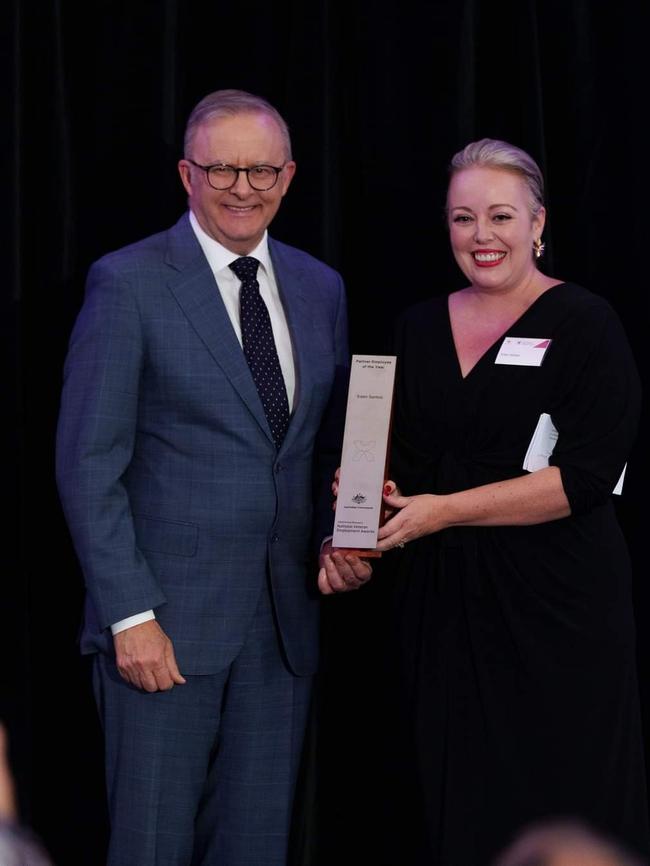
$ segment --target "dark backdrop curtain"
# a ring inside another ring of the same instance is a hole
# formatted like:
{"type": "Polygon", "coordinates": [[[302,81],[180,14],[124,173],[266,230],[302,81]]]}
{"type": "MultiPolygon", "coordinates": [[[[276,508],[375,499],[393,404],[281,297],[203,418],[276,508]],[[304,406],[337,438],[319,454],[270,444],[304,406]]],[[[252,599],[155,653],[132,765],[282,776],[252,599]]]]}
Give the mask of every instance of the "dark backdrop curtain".
{"type": "MultiPolygon", "coordinates": [[[[272,231],[276,236],[311,252],[342,271],[348,287],[353,351],[382,351],[395,314],[408,304],[462,285],[449,251],[442,216],[448,159],[463,144],[482,136],[505,138],[529,150],[541,164],[548,182],[547,272],[579,282],[608,298],[622,317],[644,378],[647,371],[648,218],[647,71],[648,3],[631,0],[503,0],[498,4],[467,0],[402,0],[385,8],[371,0],[225,3],[202,0],[139,0],[87,3],[9,0],[3,6],[2,48],[5,196],[5,280],[2,303],[5,556],[2,602],[1,716],[9,728],[22,815],[42,836],[59,864],[101,866],[106,836],[101,741],[85,664],[76,651],[82,582],[58,504],[53,477],[53,441],[66,340],[82,299],[85,271],[96,256],[172,224],[186,205],[176,170],[185,118],[195,102],[213,88],[238,87],[265,95],[286,116],[292,129],[298,173],[272,231]]],[[[387,568],[363,593],[327,601],[324,634],[326,663],[306,747],[294,859],[299,864],[409,864],[408,799],[401,811],[395,725],[384,677],[387,568]]],[[[650,612],[645,584],[648,474],[642,459],[648,432],[647,414],[618,507],[636,568],[642,699],[650,735],[649,663],[650,612]]]]}

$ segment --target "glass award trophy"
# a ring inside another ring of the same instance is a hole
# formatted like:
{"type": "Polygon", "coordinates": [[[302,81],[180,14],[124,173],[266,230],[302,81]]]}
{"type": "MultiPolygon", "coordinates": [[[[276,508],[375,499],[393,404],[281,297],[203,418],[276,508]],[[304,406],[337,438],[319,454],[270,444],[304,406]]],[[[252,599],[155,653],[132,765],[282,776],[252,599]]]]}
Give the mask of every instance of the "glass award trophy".
{"type": "Polygon", "coordinates": [[[332,547],[350,550],[363,557],[382,556],[376,549],[378,531],[383,519],[383,488],[387,475],[396,364],[396,356],[376,355],[352,355],[351,366],[332,547]]]}

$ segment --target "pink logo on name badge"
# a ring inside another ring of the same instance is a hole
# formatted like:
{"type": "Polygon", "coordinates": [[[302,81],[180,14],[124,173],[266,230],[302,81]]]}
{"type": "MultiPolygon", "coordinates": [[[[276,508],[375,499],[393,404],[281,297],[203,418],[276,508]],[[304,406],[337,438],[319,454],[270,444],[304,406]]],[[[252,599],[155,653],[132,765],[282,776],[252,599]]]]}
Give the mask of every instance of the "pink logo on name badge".
{"type": "Polygon", "coordinates": [[[550,344],[550,339],[547,339],[535,345],[534,348],[547,348],[550,344]]]}

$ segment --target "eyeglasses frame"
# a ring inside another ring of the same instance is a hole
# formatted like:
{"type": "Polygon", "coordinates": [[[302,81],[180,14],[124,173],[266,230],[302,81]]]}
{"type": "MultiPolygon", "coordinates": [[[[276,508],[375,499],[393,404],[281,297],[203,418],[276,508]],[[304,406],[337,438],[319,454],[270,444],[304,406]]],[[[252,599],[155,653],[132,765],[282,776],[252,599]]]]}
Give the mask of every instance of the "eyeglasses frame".
{"type": "Polygon", "coordinates": [[[216,163],[208,165],[202,165],[190,158],[186,158],[186,161],[205,172],[207,181],[211,188],[217,191],[225,191],[231,189],[235,186],[239,178],[241,172],[245,173],[250,188],[259,192],[272,190],[276,185],[281,171],[286,167],[286,163],[279,167],[268,164],[261,164],[248,167],[239,167],[224,163],[216,163]],[[237,175],[230,186],[218,188],[213,186],[210,180],[210,170],[218,166],[225,168],[232,169],[237,175]],[[250,180],[249,172],[263,167],[272,169],[275,173],[275,178],[272,184],[264,189],[258,189],[254,187],[250,180]]]}

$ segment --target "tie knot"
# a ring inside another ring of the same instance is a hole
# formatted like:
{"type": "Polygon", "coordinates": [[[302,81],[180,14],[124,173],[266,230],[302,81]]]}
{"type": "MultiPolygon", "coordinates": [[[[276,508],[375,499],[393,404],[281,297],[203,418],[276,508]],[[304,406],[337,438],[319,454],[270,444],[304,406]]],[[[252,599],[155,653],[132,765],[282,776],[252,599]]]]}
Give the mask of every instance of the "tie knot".
{"type": "Polygon", "coordinates": [[[260,262],[254,257],[246,256],[237,259],[230,264],[231,269],[242,282],[256,279],[257,270],[260,262]]]}

